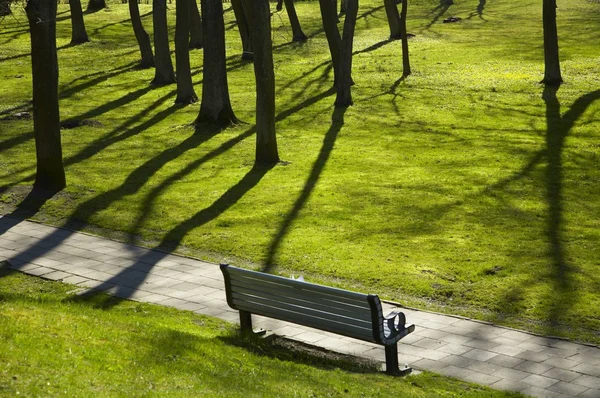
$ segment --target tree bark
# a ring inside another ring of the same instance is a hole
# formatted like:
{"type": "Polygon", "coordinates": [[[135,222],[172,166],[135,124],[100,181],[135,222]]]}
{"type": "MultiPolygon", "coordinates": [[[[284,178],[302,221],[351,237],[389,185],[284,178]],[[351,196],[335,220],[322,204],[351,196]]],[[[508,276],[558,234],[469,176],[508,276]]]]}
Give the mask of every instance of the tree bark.
{"type": "Polygon", "coordinates": [[[137,0],[128,0],[129,10],[133,28],[140,51],[141,55],[140,68],[149,68],[154,66],[154,59],[150,39],[142,24],[137,0]]]}
{"type": "Polygon", "coordinates": [[[151,84],[162,85],[170,84],[175,82],[175,77],[170,53],[167,20],[166,0],[153,0],[153,16],[154,36],[155,58],[155,76],[151,84]]]}
{"type": "Polygon", "coordinates": [[[200,111],[195,123],[209,123],[224,126],[238,122],[232,109],[228,89],[226,65],[225,32],[223,13],[222,0],[201,0],[201,5],[203,24],[203,36],[212,38],[205,43],[203,58],[203,77],[202,98],[200,111]]]}
{"type": "Polygon", "coordinates": [[[406,25],[407,11],[408,4],[408,0],[402,0],[401,21],[401,32],[402,48],[403,70],[403,76],[407,76],[411,74],[410,61],[409,56],[408,37],[406,25]]]}
{"type": "Polygon", "coordinates": [[[348,0],[347,10],[344,23],[341,47],[339,71],[339,79],[336,85],[337,91],[335,107],[347,107],[353,104],[351,93],[351,87],[353,83],[351,76],[352,64],[353,39],[358,11],[358,0],[348,0]]]}
{"type": "Polygon", "coordinates": [[[543,0],[543,17],[544,51],[545,69],[544,78],[542,82],[547,85],[559,85],[563,82],[560,69],[559,54],[558,39],[556,17],[556,0],[543,0]]]}
{"type": "Polygon", "coordinates": [[[270,12],[268,0],[253,0],[253,22],[254,64],[254,68],[256,83],[256,141],[255,164],[260,165],[272,165],[279,162],[275,128],[275,82],[271,35],[270,12]]]}
{"type": "Polygon", "coordinates": [[[252,61],[253,57],[253,53],[251,39],[250,25],[247,19],[245,9],[242,0],[231,0],[231,3],[234,13],[243,48],[242,59],[252,61]]]}
{"type": "Polygon", "coordinates": [[[74,45],[89,42],[90,40],[86,31],[85,26],[81,4],[80,0],[69,0],[70,9],[71,13],[72,31],[72,36],[70,44],[74,45]]]}
{"type": "Polygon", "coordinates": [[[87,11],[97,11],[106,8],[106,5],[105,0],[89,0],[87,7],[87,11]]]}
{"type": "Polygon", "coordinates": [[[56,22],[57,0],[29,0],[26,7],[26,11],[30,27],[33,87],[33,116],[37,163],[35,187],[51,190],[62,190],[66,185],[66,181],[62,158],[62,152],[60,130],[60,121],[58,97],[58,67],[56,43],[56,22]]]}
{"type": "Polygon", "coordinates": [[[196,0],[189,0],[190,16],[190,34],[189,49],[202,49],[203,45],[202,21],[196,0]]]}
{"type": "Polygon", "coordinates": [[[398,11],[396,0],[384,0],[384,4],[387,18],[390,31],[390,39],[395,40],[402,38],[401,27],[401,18],[398,11]]]}
{"type": "Polygon", "coordinates": [[[177,95],[175,103],[188,104],[197,102],[198,98],[194,90],[192,82],[189,55],[189,45],[188,41],[190,29],[190,3],[196,0],[176,0],[176,19],[175,42],[177,80],[177,95]]]}
{"type": "Polygon", "coordinates": [[[346,14],[347,10],[348,2],[348,0],[341,0],[340,3],[340,10],[339,15],[341,16],[345,14],[346,14]]]}
{"type": "Polygon", "coordinates": [[[299,42],[303,42],[308,39],[302,30],[297,14],[295,9],[294,0],[285,0],[285,5],[286,9],[290,22],[291,27],[293,35],[293,41],[299,42]]]}
{"type": "Polygon", "coordinates": [[[336,14],[337,8],[335,0],[319,0],[320,9],[322,18],[323,26],[326,36],[331,56],[334,73],[334,83],[336,86],[338,81],[341,47],[341,37],[337,25],[337,16],[336,14]]]}

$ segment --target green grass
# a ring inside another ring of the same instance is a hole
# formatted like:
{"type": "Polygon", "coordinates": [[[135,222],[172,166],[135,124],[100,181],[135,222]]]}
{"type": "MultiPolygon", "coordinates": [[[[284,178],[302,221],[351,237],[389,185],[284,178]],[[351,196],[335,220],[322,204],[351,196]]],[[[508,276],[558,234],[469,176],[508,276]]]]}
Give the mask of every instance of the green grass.
{"type": "Polygon", "coordinates": [[[392,391],[401,392],[403,397],[517,397],[521,394],[500,392],[468,383],[427,373],[400,378],[389,377],[377,372],[372,364],[357,362],[345,357],[337,358],[291,345],[284,340],[248,339],[237,335],[231,324],[185,311],[112,298],[104,294],[77,297],[73,292],[74,286],[0,270],[0,395],[49,396],[277,396],[311,397],[322,396],[385,397],[392,391]]]}
{"type": "MultiPolygon", "coordinates": [[[[597,270],[600,265],[600,57],[596,46],[600,39],[600,7],[585,0],[559,1],[558,19],[564,86],[542,99],[543,60],[540,1],[489,0],[479,18],[476,0],[461,1],[445,10],[432,0],[410,2],[408,31],[417,35],[410,42],[414,74],[402,81],[400,42],[385,42],[389,34],[381,1],[361,0],[355,40],[353,106],[345,111],[334,111],[326,41],[320,26],[317,2],[297,2],[298,12],[309,42],[293,45],[285,13],[273,16],[277,96],[277,125],[280,156],[287,162],[269,170],[253,170],[254,77],[252,65],[240,62],[241,45],[229,10],[226,15],[231,99],[237,116],[248,123],[219,132],[190,126],[200,106],[174,107],[175,86],[150,87],[153,70],[134,70],[138,55],[125,4],[112,3],[110,9],[85,16],[92,43],[66,48],[70,35],[67,6],[59,6],[58,32],[62,119],[93,119],[103,124],[62,131],[68,186],[36,212],[34,218],[52,224],[73,226],[104,235],[152,246],[159,245],[213,261],[224,261],[286,275],[302,273],[308,280],[374,293],[411,306],[465,315],[542,333],[600,343],[600,279],[597,270]],[[462,17],[462,23],[442,24],[442,19],[451,15],[462,17]]],[[[12,212],[29,190],[35,168],[31,121],[0,121],[0,212],[12,212]]],[[[28,35],[23,13],[4,19],[0,28],[1,112],[27,108],[31,93],[28,35]]],[[[196,91],[200,95],[202,51],[191,52],[196,91]]],[[[151,28],[151,17],[144,17],[145,27],[151,28]]],[[[143,15],[151,6],[141,4],[143,15]]]]}

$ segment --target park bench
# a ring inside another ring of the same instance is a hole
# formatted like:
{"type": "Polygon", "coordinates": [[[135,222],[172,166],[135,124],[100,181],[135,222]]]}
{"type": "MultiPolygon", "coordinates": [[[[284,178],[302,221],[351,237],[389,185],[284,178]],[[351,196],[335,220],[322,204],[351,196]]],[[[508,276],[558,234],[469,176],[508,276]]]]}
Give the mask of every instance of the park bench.
{"type": "Polygon", "coordinates": [[[227,301],[230,307],[239,311],[242,332],[252,332],[252,314],[263,316],[293,323],[385,346],[386,373],[403,375],[411,372],[411,368],[399,369],[397,344],[400,339],[414,331],[414,325],[406,325],[405,315],[401,312],[394,311],[384,316],[381,302],[377,295],[363,294],[249,270],[234,267],[227,264],[220,265],[224,277],[227,301]]]}

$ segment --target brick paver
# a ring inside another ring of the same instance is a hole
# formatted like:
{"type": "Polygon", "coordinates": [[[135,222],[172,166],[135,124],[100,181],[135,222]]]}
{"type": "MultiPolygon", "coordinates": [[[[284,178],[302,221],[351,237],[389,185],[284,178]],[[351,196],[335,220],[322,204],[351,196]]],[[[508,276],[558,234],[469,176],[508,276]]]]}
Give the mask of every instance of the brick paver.
{"type": "MultiPolygon", "coordinates": [[[[0,215],[0,261],[7,260],[15,270],[53,280],[59,280],[79,286],[82,291],[99,289],[119,297],[174,307],[220,318],[232,322],[239,322],[238,313],[227,306],[222,276],[217,265],[197,260],[88,235],[0,215]]],[[[457,317],[403,308],[408,321],[416,325],[416,331],[401,341],[398,348],[400,363],[504,390],[512,390],[539,397],[587,397],[600,398],[600,348],[540,336],[457,317]]],[[[276,334],[338,352],[383,361],[383,347],[329,333],[262,317],[255,317],[255,327],[269,330],[276,334]]]]}

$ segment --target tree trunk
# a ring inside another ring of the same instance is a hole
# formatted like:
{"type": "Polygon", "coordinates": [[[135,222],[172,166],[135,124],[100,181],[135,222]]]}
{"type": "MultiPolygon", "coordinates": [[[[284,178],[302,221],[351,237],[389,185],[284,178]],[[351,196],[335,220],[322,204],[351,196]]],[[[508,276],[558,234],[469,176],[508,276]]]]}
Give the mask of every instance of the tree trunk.
{"type": "Polygon", "coordinates": [[[167,20],[166,0],[153,0],[153,16],[154,36],[155,58],[155,76],[151,84],[161,85],[170,84],[175,82],[175,77],[170,53],[167,20]]]}
{"type": "Polygon", "coordinates": [[[90,41],[86,31],[85,26],[81,4],[80,0],[69,0],[70,9],[71,13],[72,31],[72,36],[70,44],[74,45],[79,44],[85,43],[90,41]]]}
{"type": "Polygon", "coordinates": [[[202,21],[196,0],[189,0],[190,18],[190,34],[189,49],[201,49],[203,46],[202,21]]]}
{"type": "Polygon", "coordinates": [[[33,116],[37,163],[35,187],[51,190],[62,190],[66,185],[66,181],[62,158],[59,106],[58,99],[58,67],[56,43],[56,24],[57,0],[29,0],[26,7],[26,11],[30,27],[33,87],[33,116]]]}
{"type": "Polygon", "coordinates": [[[256,83],[256,143],[255,164],[264,165],[271,165],[279,162],[275,128],[275,82],[271,35],[270,12],[268,0],[253,0],[253,40],[255,53],[254,58],[254,68],[256,83]]]}
{"type": "Polygon", "coordinates": [[[408,4],[408,0],[402,0],[401,21],[401,30],[402,48],[403,70],[403,76],[407,76],[411,74],[410,61],[409,57],[408,36],[406,26],[407,10],[408,4]]]}
{"type": "Polygon", "coordinates": [[[395,40],[402,38],[401,27],[401,18],[398,12],[396,0],[384,0],[384,4],[387,17],[388,23],[390,30],[390,39],[395,40]]]}
{"type": "Polygon", "coordinates": [[[336,85],[338,81],[341,45],[341,37],[338,28],[337,29],[336,0],[319,0],[320,9],[322,18],[323,26],[326,36],[332,60],[332,63],[334,71],[334,83],[336,85]]]}
{"type": "Polygon", "coordinates": [[[175,103],[189,104],[197,102],[198,99],[193,87],[191,75],[189,52],[189,45],[188,41],[190,29],[190,3],[196,0],[176,0],[176,19],[175,42],[177,80],[177,95],[175,103]]]}
{"type": "Polygon", "coordinates": [[[106,8],[106,5],[105,0],[89,0],[87,8],[87,11],[97,11],[106,8]]]}
{"type": "Polygon", "coordinates": [[[544,43],[544,47],[545,69],[544,78],[542,82],[548,85],[560,85],[563,81],[561,75],[559,56],[558,39],[556,19],[556,0],[543,0],[543,21],[544,43]]]}
{"type": "Polygon", "coordinates": [[[339,79],[336,85],[337,93],[335,104],[336,107],[346,107],[353,104],[351,93],[351,87],[353,83],[351,76],[352,64],[353,39],[358,11],[358,0],[348,0],[347,10],[343,30],[341,47],[339,73],[339,79]]]}
{"type": "Polygon", "coordinates": [[[242,0],[231,0],[231,3],[234,13],[243,48],[242,59],[252,61],[253,57],[253,52],[251,42],[251,38],[249,21],[247,19],[246,14],[242,0]]]}
{"type": "Polygon", "coordinates": [[[141,61],[139,66],[142,68],[149,68],[154,66],[154,58],[149,36],[142,24],[137,0],[128,0],[129,10],[133,28],[141,54],[141,61]]]}
{"type": "Polygon", "coordinates": [[[294,0],[285,0],[285,4],[288,15],[292,29],[293,37],[293,41],[299,42],[303,42],[307,40],[307,37],[302,30],[297,14],[295,9],[294,0]]]}
{"type": "Polygon", "coordinates": [[[341,16],[347,13],[348,0],[341,0],[340,3],[340,10],[339,15],[341,16]]]}
{"type": "Polygon", "coordinates": [[[203,56],[203,77],[202,98],[200,111],[195,123],[210,123],[224,126],[238,122],[232,109],[228,89],[226,65],[225,32],[223,13],[222,0],[201,0],[201,5],[203,24],[203,35],[212,39],[206,41],[203,56]]]}

